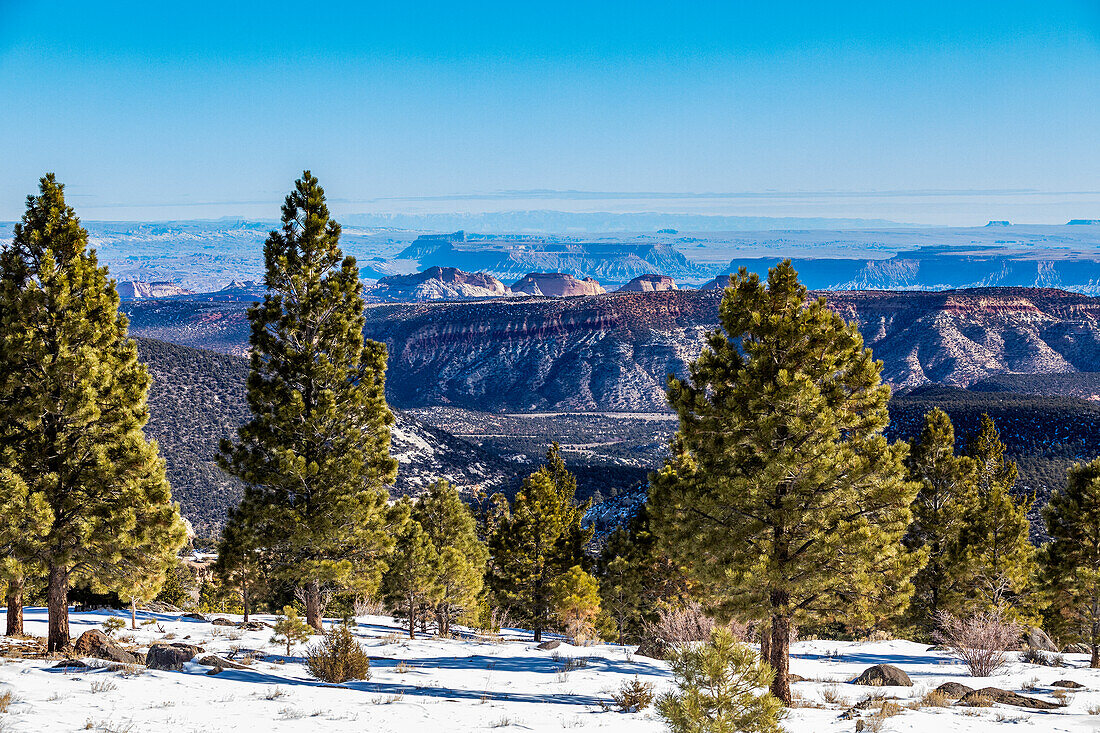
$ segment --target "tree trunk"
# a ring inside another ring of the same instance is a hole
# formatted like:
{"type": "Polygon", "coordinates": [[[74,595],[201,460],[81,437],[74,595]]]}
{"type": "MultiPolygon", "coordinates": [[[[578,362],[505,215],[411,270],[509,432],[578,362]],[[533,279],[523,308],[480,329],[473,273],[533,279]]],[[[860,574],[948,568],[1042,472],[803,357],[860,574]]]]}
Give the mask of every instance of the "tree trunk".
{"type": "Polygon", "coordinates": [[[760,659],[770,663],[771,645],[771,623],[770,619],[765,623],[761,623],[760,636],[760,659]]]}
{"type": "Polygon", "coordinates": [[[47,651],[52,652],[57,652],[68,646],[70,642],[67,596],[69,588],[69,572],[67,567],[49,565],[47,593],[48,628],[47,651]]]}
{"type": "Polygon", "coordinates": [[[315,580],[310,580],[306,585],[304,590],[305,598],[306,621],[308,625],[319,632],[323,631],[321,611],[321,595],[319,582],[315,580]]]}
{"type": "Polygon", "coordinates": [[[131,630],[137,630],[136,619],[136,599],[131,599],[131,630]]]}
{"type": "Polygon", "coordinates": [[[1094,643],[1091,648],[1090,668],[1100,668],[1100,645],[1094,643]]]}
{"type": "Polygon", "coordinates": [[[242,590],[243,610],[244,612],[243,619],[246,624],[249,620],[249,610],[250,612],[249,604],[250,600],[249,595],[247,582],[242,582],[242,590]]]}
{"type": "Polygon", "coordinates": [[[415,608],[415,604],[411,599],[408,608],[408,623],[409,639],[415,639],[415,625],[416,621],[415,608]]]}
{"type": "Polygon", "coordinates": [[[7,612],[6,617],[6,635],[11,636],[23,636],[23,589],[24,579],[20,577],[9,580],[6,601],[7,612]]]}
{"type": "Polygon", "coordinates": [[[775,674],[771,687],[772,694],[789,707],[792,702],[789,675],[790,619],[786,607],[786,598],[782,598],[783,602],[776,604],[773,598],[773,608],[784,610],[772,614],[772,618],[769,662],[775,674]]]}

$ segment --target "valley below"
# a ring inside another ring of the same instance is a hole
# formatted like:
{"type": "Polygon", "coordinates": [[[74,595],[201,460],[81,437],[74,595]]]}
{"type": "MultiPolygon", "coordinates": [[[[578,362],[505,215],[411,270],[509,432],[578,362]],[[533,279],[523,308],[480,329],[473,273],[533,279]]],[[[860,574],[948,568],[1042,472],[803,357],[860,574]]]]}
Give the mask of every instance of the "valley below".
{"type": "MultiPolygon", "coordinates": [[[[513,492],[556,440],[577,477],[581,496],[609,504],[593,515],[610,528],[642,494],[649,472],[660,468],[677,425],[663,398],[667,375],[684,373],[717,323],[721,290],[673,290],[559,298],[494,299],[367,305],[365,334],[388,345],[387,395],[396,415],[392,450],[400,465],[395,494],[415,494],[436,477],[447,478],[471,498],[496,491],[513,492]]],[[[947,292],[818,292],[839,315],[857,322],[894,389],[889,437],[912,439],[926,410],[942,406],[957,424],[960,446],[975,432],[982,413],[996,420],[1011,457],[1020,464],[1019,492],[1036,496],[1032,531],[1041,536],[1038,510],[1074,462],[1093,458],[1100,444],[1100,299],[1051,289],[990,288],[947,292]]],[[[149,300],[124,304],[154,378],[149,433],[161,443],[175,494],[200,536],[213,537],[242,490],[214,464],[218,440],[230,437],[247,415],[244,396],[248,326],[245,301],[149,300]]]]}

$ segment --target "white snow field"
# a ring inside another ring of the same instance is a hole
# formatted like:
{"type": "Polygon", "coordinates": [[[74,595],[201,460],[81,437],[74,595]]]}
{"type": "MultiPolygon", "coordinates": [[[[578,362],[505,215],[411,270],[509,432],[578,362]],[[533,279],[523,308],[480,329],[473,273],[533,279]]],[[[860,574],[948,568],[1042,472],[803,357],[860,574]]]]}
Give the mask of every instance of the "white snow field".
{"type": "MultiPolygon", "coordinates": [[[[183,671],[113,670],[102,660],[87,659],[96,668],[76,670],[55,669],[56,660],[0,658],[0,697],[10,690],[13,700],[0,718],[0,732],[65,731],[207,733],[214,731],[392,731],[402,733],[480,730],[551,731],[575,729],[638,733],[665,729],[653,709],[628,714],[614,710],[611,694],[636,675],[663,691],[672,685],[667,663],[633,654],[631,648],[607,645],[539,650],[526,632],[511,631],[500,640],[408,638],[389,617],[361,617],[356,632],[371,658],[371,679],[337,686],[321,684],[305,671],[299,646],[289,658],[270,639],[271,629],[246,631],[166,614],[140,613],[140,620],[156,620],[135,632],[125,629],[115,635],[123,644],[144,647],[157,640],[186,641],[238,662],[255,650],[264,654],[245,670],[227,669],[211,677],[209,668],[191,661],[183,671]]],[[[1065,696],[1066,706],[1048,712],[996,705],[988,708],[924,707],[881,720],[866,720],[864,730],[946,733],[953,731],[1100,731],[1100,697],[1100,670],[1088,670],[1085,655],[1066,655],[1068,667],[1052,668],[1014,662],[1002,676],[974,680],[950,656],[909,641],[866,642],[806,641],[793,644],[792,672],[812,680],[793,685],[804,706],[791,710],[782,725],[791,732],[810,733],[856,730],[857,721],[840,717],[850,706],[875,694],[896,697],[904,707],[945,681],[954,680],[975,688],[994,686],[1057,702],[1051,682],[1069,679],[1086,687],[1065,696]],[[861,671],[878,662],[896,665],[910,674],[914,687],[864,687],[848,683],[861,671]]],[[[127,612],[98,611],[71,615],[73,638],[112,615],[129,620],[127,612]]],[[[40,637],[47,633],[44,609],[27,609],[26,631],[40,637]]],[[[11,641],[0,636],[0,649],[10,649],[11,641]]]]}

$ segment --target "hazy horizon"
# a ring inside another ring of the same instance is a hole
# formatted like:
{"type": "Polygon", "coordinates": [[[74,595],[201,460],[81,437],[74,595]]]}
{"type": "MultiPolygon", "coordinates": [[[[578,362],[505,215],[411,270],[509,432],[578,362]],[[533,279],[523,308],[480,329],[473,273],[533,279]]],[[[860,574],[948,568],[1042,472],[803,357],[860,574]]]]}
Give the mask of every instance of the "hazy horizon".
{"type": "Polygon", "coordinates": [[[66,184],[70,202],[88,220],[163,220],[230,216],[277,217],[282,198],[304,167],[318,175],[338,213],[430,213],[541,209],[883,219],[925,225],[980,225],[993,218],[1044,224],[1100,215],[1100,7],[1094,0],[900,4],[783,2],[766,4],[559,3],[324,3],[303,11],[291,3],[86,4],[65,1],[0,3],[0,77],[9,113],[0,117],[0,220],[17,219],[39,176],[51,170],[66,184]]]}

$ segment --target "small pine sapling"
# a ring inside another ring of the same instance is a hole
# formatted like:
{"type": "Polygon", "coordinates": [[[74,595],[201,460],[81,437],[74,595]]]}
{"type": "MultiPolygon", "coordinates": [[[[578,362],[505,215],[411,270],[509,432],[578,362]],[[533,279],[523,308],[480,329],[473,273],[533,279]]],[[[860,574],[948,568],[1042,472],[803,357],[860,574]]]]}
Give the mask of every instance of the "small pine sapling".
{"type": "Polygon", "coordinates": [[[283,610],[283,617],[278,620],[274,627],[274,634],[271,639],[272,643],[286,644],[286,655],[289,656],[293,645],[303,643],[308,640],[314,630],[298,614],[297,610],[292,606],[285,606],[283,610]]]}
{"type": "Polygon", "coordinates": [[[632,713],[639,712],[652,704],[654,698],[653,687],[652,683],[642,683],[636,674],[632,682],[622,684],[618,692],[612,694],[612,699],[622,712],[632,713]]]}
{"type": "Polygon", "coordinates": [[[780,733],[781,702],[769,692],[759,690],[771,684],[773,673],[769,665],[762,661],[752,649],[736,642],[728,629],[717,628],[713,631],[710,643],[685,645],[674,650],[671,666],[678,690],[663,694],[657,704],[657,711],[673,733],[780,733]]]}
{"type": "Polygon", "coordinates": [[[111,616],[102,622],[103,631],[108,637],[112,637],[114,634],[125,626],[125,622],[120,618],[111,616]]]}

